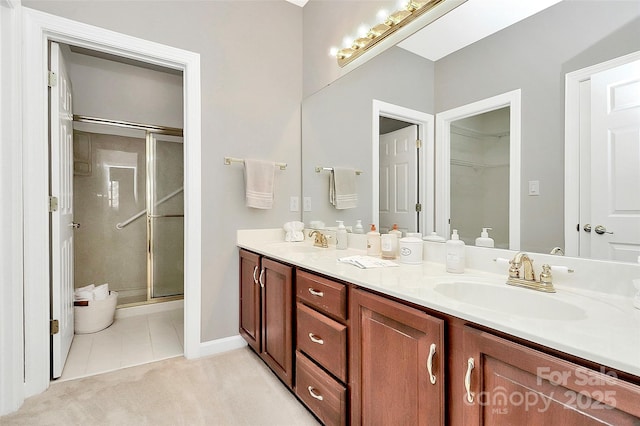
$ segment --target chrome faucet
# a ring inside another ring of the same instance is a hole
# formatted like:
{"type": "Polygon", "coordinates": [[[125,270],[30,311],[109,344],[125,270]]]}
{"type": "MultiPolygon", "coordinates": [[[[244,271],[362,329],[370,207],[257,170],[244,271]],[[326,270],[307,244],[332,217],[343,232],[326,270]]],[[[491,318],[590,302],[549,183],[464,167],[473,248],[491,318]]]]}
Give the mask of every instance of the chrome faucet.
{"type": "Polygon", "coordinates": [[[518,252],[510,262],[509,273],[507,284],[515,286],[527,288],[539,291],[551,293],[555,292],[552,282],[551,267],[547,264],[543,264],[539,282],[535,277],[535,273],[533,265],[533,261],[525,252],[518,252]]]}
{"type": "Polygon", "coordinates": [[[315,235],[314,246],[325,248],[329,248],[328,247],[327,237],[319,231],[318,230],[314,230],[309,233],[309,237],[311,237],[315,235]]]}

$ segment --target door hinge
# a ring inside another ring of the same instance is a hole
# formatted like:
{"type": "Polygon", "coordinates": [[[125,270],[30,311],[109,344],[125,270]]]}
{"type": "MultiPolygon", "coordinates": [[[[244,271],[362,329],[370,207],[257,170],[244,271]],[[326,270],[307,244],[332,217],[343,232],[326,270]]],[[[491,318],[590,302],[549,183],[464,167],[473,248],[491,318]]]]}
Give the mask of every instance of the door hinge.
{"type": "Polygon", "coordinates": [[[416,147],[417,149],[421,149],[422,147],[422,140],[418,139],[416,141],[416,147]]]}
{"type": "Polygon", "coordinates": [[[417,203],[415,206],[415,210],[416,212],[420,212],[422,211],[422,207],[421,203],[417,203]]]}
{"type": "Polygon", "coordinates": [[[57,82],[57,76],[54,72],[50,71],[48,71],[47,80],[48,87],[52,87],[56,86],[57,82]]]}
{"type": "Polygon", "coordinates": [[[59,320],[55,319],[54,320],[50,320],[50,334],[53,335],[58,334],[59,332],[59,320]]]}
{"type": "Polygon", "coordinates": [[[54,212],[58,210],[58,198],[54,196],[49,196],[48,204],[49,212],[54,212]]]}

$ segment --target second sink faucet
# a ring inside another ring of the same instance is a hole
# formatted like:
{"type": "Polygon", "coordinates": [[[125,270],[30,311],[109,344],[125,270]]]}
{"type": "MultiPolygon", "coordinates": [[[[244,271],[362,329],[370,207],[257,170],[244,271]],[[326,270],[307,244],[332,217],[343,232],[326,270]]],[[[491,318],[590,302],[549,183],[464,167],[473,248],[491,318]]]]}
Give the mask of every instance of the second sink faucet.
{"type": "Polygon", "coordinates": [[[533,265],[533,261],[525,252],[518,252],[510,262],[509,276],[506,284],[528,288],[543,292],[554,293],[555,289],[552,283],[551,267],[547,264],[543,265],[539,281],[536,280],[533,265]]]}

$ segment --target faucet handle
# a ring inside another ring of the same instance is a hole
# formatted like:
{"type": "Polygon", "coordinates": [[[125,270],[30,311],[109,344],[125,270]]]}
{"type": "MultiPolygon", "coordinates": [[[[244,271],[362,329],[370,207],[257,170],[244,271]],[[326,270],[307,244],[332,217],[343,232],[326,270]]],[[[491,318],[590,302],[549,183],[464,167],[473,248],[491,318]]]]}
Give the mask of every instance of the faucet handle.
{"type": "Polygon", "coordinates": [[[547,264],[543,264],[542,267],[542,271],[540,275],[540,280],[541,284],[548,285],[552,285],[552,279],[551,266],[547,264]]]}

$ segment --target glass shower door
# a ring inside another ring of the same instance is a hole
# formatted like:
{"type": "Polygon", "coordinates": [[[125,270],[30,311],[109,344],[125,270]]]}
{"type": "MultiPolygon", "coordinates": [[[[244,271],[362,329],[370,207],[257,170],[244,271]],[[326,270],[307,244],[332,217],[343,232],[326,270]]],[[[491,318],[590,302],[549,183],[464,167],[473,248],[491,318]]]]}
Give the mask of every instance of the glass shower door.
{"type": "Polygon", "coordinates": [[[184,293],[184,203],[183,180],[184,173],[183,166],[183,138],[147,133],[147,169],[148,231],[148,260],[149,300],[168,297],[181,297],[184,293]]]}

